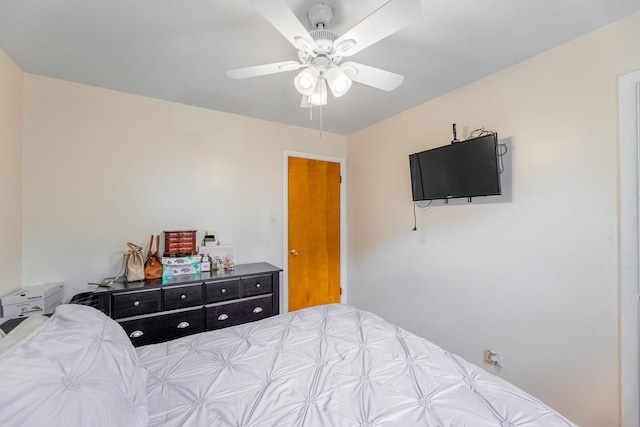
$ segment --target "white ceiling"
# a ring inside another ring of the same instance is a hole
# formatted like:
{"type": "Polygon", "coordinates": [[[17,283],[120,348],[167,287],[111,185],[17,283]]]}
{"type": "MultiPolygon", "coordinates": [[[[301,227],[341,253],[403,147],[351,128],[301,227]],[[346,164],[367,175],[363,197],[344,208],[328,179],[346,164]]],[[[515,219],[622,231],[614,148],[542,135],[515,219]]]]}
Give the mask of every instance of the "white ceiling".
{"type": "MultiPolygon", "coordinates": [[[[236,81],[225,76],[225,70],[268,63],[297,59],[297,50],[245,0],[0,0],[0,47],[26,72],[314,129],[320,129],[319,114],[316,108],[311,122],[308,109],[299,108],[300,98],[293,85],[295,71],[236,81]]],[[[347,135],[501,69],[640,10],[639,0],[422,0],[422,16],[418,22],[360,52],[348,59],[404,75],[404,84],[390,93],[355,83],[346,95],[338,99],[331,97],[322,112],[322,130],[347,135]]],[[[328,28],[339,36],[382,5],[386,0],[322,0],[333,8],[335,17],[328,28]]],[[[307,28],[306,12],[317,0],[286,0],[288,5],[307,28]]]]}

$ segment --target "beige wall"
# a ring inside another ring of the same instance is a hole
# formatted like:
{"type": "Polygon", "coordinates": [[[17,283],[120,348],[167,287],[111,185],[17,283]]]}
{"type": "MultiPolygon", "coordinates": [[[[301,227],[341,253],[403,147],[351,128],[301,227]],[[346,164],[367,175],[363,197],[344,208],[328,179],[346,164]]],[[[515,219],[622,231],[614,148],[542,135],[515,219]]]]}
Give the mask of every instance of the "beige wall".
{"type": "Polygon", "coordinates": [[[117,273],[127,241],[147,245],[150,233],[160,234],[165,230],[196,229],[201,237],[206,229],[214,229],[223,242],[237,245],[237,262],[265,261],[282,266],[282,238],[283,150],[323,154],[341,157],[346,156],[346,137],[299,128],[27,74],[25,78],[24,175],[24,281],[27,285],[61,279],[70,287],[67,296],[82,289],[85,284],[117,273]]]}
{"type": "Polygon", "coordinates": [[[23,72],[0,48],[0,201],[0,278],[0,296],[21,288],[22,280],[22,129],[23,105],[23,72]]]}
{"type": "Polygon", "coordinates": [[[349,177],[349,303],[375,312],[480,365],[483,349],[495,348],[503,352],[505,367],[497,373],[537,396],[583,427],[618,426],[619,418],[617,215],[617,78],[640,67],[640,14],[630,17],[422,105],[351,136],[348,141],[349,177]],[[414,231],[408,163],[408,154],[447,144],[451,139],[451,123],[457,123],[465,138],[471,129],[483,127],[497,131],[502,141],[512,144],[512,201],[507,203],[436,206],[418,212],[418,231],[414,231]]]}
{"type": "Polygon", "coordinates": [[[65,280],[69,296],[88,282],[116,273],[127,240],[146,244],[149,234],[177,228],[216,229],[220,237],[237,245],[239,261],[263,260],[282,264],[282,150],[349,157],[349,302],[379,314],[479,364],[483,348],[499,348],[505,356],[505,368],[498,373],[547,402],[584,427],[619,425],[618,383],[616,77],[640,67],[640,16],[636,15],[368,128],[347,138],[293,127],[31,75],[24,75],[0,50],[0,174],[0,234],[0,273],[4,276],[0,291],[51,280],[65,280]],[[495,130],[512,145],[513,198],[510,203],[439,207],[418,211],[418,231],[414,232],[407,154],[447,143],[453,121],[463,133],[482,126],[495,130]]]}

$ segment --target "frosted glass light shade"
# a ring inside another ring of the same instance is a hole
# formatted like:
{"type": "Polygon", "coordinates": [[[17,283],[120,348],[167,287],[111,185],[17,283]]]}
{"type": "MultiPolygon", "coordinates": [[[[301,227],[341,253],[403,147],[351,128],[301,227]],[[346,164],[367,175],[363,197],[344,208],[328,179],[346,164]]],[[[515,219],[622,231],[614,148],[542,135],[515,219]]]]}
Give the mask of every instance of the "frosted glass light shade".
{"type": "Polygon", "coordinates": [[[311,95],[308,102],[312,105],[327,105],[327,87],[325,79],[320,79],[317,84],[314,91],[311,95]]]}
{"type": "Polygon", "coordinates": [[[320,72],[318,69],[312,66],[309,66],[303,70],[298,74],[294,80],[294,84],[296,89],[300,94],[308,96],[312,95],[317,85],[320,72]]]}
{"type": "Polygon", "coordinates": [[[350,89],[352,82],[350,78],[338,67],[331,67],[325,74],[326,79],[333,96],[338,97],[342,96],[350,89]]]}

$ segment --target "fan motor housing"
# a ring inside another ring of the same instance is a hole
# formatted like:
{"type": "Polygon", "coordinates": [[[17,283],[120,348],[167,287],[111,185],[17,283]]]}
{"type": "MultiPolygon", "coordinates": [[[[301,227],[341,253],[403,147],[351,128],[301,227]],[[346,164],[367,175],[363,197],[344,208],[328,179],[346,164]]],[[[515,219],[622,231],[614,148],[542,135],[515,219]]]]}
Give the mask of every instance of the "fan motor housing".
{"type": "Polygon", "coordinates": [[[321,25],[325,27],[330,23],[334,15],[332,8],[328,5],[324,3],[318,3],[310,7],[308,11],[307,16],[314,29],[317,28],[321,25]]]}
{"type": "Polygon", "coordinates": [[[333,49],[333,43],[336,38],[337,40],[337,35],[329,31],[323,29],[319,29],[310,31],[310,34],[316,43],[315,53],[323,53],[328,55],[332,53],[333,49]]]}

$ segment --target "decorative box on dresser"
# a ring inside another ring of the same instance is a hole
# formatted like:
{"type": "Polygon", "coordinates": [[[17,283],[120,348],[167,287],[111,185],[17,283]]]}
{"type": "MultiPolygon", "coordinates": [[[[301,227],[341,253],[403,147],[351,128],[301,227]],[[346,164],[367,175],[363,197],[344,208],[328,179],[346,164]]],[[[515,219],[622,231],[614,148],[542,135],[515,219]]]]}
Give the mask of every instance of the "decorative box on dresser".
{"type": "Polygon", "coordinates": [[[238,264],[233,270],[184,275],[129,283],[117,282],[108,288],[100,287],[96,289],[98,308],[118,322],[126,332],[135,346],[139,346],[166,341],[195,333],[237,325],[279,314],[279,275],[282,270],[268,263],[253,263],[251,264],[238,264]]]}

